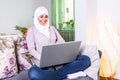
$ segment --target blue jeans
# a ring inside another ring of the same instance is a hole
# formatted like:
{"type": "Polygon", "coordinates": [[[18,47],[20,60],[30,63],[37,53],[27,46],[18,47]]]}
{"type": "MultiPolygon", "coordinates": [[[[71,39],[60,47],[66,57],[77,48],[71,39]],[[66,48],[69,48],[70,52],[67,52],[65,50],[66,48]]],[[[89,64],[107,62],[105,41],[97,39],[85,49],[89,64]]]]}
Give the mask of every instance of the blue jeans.
{"type": "Polygon", "coordinates": [[[36,66],[35,65],[30,68],[28,72],[28,77],[29,75],[30,80],[61,80],[67,78],[67,74],[76,73],[74,72],[82,71],[89,67],[91,64],[90,58],[88,56],[84,55],[79,55],[81,56],[77,57],[77,59],[65,65],[61,68],[57,70],[53,71],[54,70],[43,70],[36,66]]]}

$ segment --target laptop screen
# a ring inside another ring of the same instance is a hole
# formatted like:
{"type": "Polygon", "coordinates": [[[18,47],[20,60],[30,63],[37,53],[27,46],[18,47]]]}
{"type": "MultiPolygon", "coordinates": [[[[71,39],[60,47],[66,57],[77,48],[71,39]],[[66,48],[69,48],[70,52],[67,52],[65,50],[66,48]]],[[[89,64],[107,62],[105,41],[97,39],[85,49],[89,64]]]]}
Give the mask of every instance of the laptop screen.
{"type": "Polygon", "coordinates": [[[46,67],[62,64],[67,63],[72,61],[76,59],[77,55],[79,54],[79,50],[81,42],[82,41],[70,41],[72,42],[67,42],[63,43],[50,45],[44,46],[43,47],[41,57],[40,63],[40,67],[46,67]]]}

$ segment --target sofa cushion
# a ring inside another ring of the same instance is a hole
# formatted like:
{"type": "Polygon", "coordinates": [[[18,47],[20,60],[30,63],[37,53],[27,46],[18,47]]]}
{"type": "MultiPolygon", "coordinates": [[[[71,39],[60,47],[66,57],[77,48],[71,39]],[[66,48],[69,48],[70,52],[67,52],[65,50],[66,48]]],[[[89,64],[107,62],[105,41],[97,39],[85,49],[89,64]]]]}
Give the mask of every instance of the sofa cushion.
{"type": "Polygon", "coordinates": [[[14,41],[13,37],[12,37],[8,35],[2,35],[4,36],[0,35],[0,80],[2,78],[6,78],[14,75],[17,74],[18,70],[16,62],[15,47],[14,41]]]}
{"type": "Polygon", "coordinates": [[[24,71],[19,72],[19,74],[6,79],[4,80],[30,80],[28,76],[28,70],[24,70],[24,71]]]}
{"type": "Polygon", "coordinates": [[[27,47],[27,45],[26,40],[24,36],[21,36],[19,35],[16,42],[16,50],[18,62],[18,67],[20,71],[29,69],[32,65],[30,64],[32,64],[30,59],[31,55],[30,57],[27,47]]]}

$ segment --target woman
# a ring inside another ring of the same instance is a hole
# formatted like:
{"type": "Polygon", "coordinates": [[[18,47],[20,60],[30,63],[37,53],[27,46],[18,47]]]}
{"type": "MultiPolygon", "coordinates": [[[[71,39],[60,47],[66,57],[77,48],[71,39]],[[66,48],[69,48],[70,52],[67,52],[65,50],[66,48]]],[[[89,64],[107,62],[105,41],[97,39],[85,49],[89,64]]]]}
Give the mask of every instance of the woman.
{"type": "Polygon", "coordinates": [[[48,12],[46,8],[44,7],[38,7],[35,12],[34,15],[34,26],[29,29],[27,34],[26,41],[27,39],[28,48],[30,52],[30,53],[33,57],[32,60],[33,64],[35,64],[37,65],[32,66],[29,70],[28,75],[30,79],[31,80],[59,80],[67,78],[67,74],[69,74],[84,70],[88,67],[90,66],[90,61],[89,57],[88,57],[84,55],[79,56],[76,60],[63,66],[63,67],[56,70],[55,71],[51,70],[44,69],[44,70],[39,68],[39,67],[35,66],[38,65],[39,65],[40,59],[40,55],[42,50],[42,46],[48,45],[50,44],[63,43],[64,41],[64,40],[58,32],[53,26],[50,26],[48,16],[48,12]]]}

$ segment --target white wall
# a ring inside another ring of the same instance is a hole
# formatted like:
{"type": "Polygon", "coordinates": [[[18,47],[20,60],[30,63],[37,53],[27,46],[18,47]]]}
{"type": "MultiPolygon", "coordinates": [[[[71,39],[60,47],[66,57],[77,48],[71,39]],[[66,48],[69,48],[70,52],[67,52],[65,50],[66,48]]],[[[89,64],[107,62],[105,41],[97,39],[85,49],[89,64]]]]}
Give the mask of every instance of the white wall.
{"type": "Polygon", "coordinates": [[[75,0],[75,40],[79,40],[82,41],[83,44],[87,43],[86,42],[87,36],[86,38],[87,32],[87,28],[91,28],[89,30],[93,28],[93,26],[95,26],[96,19],[97,13],[96,14],[97,10],[97,1],[95,0],[75,0]]]}
{"type": "Polygon", "coordinates": [[[83,42],[84,43],[86,38],[85,34],[86,36],[86,27],[87,21],[86,23],[87,19],[86,21],[87,17],[86,10],[87,12],[86,8],[87,10],[86,1],[87,0],[75,0],[75,40],[78,41],[79,40],[83,42]]]}
{"type": "Polygon", "coordinates": [[[98,15],[97,13],[98,17],[97,15],[98,19],[102,19],[106,18],[113,21],[114,23],[115,21],[118,25],[120,30],[120,0],[97,0],[98,1],[97,4],[97,8],[98,6],[97,11],[98,15]]]}
{"type": "Polygon", "coordinates": [[[16,33],[20,32],[13,29],[15,26],[15,25],[24,26],[28,27],[32,25],[32,19],[35,8],[42,5],[42,6],[46,6],[50,12],[50,6],[49,8],[50,4],[50,0],[0,0],[0,33],[6,33],[8,34],[11,33],[13,34],[16,33]]]}

